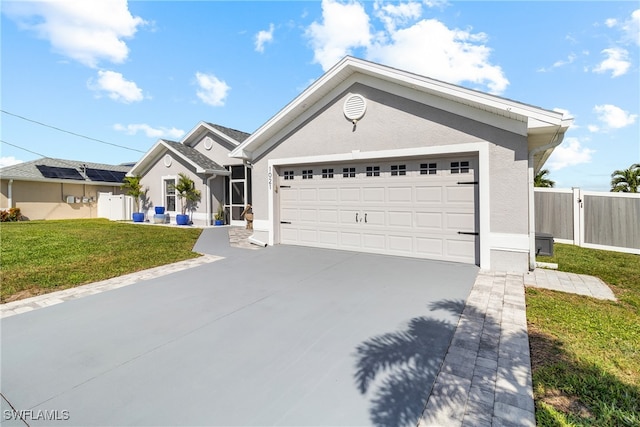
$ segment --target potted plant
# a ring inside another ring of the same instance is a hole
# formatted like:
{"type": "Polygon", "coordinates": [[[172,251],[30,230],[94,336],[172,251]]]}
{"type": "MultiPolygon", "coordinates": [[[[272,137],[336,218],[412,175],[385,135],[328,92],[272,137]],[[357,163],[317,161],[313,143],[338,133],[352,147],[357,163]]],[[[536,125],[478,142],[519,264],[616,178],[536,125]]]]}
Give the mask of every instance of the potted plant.
{"type": "Polygon", "coordinates": [[[145,216],[143,212],[139,212],[140,197],[147,192],[142,187],[141,181],[141,177],[138,175],[134,176],[125,176],[123,180],[123,188],[126,192],[126,194],[134,198],[135,207],[135,211],[132,215],[133,222],[144,222],[145,216]]]}
{"type": "Polygon", "coordinates": [[[222,204],[219,204],[218,210],[214,217],[215,219],[215,225],[217,226],[224,225],[224,210],[222,206],[222,204]]]}
{"type": "Polygon", "coordinates": [[[183,173],[179,173],[179,178],[175,188],[176,194],[181,202],[181,214],[176,215],[176,221],[178,225],[189,225],[189,215],[186,215],[187,209],[193,209],[201,197],[201,192],[195,188],[195,182],[183,173]]]}

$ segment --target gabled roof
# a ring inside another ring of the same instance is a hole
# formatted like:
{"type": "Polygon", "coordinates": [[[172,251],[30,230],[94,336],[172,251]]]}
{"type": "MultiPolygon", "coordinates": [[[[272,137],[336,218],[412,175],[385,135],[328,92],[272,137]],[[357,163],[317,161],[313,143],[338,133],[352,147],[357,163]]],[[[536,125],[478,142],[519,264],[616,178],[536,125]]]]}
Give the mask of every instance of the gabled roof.
{"type": "MultiPolygon", "coordinates": [[[[318,111],[331,100],[328,95],[336,96],[349,85],[362,80],[367,84],[382,82],[388,90],[397,90],[401,96],[434,96],[443,101],[438,107],[451,112],[459,114],[462,106],[472,107],[465,110],[465,114],[476,114],[472,118],[486,117],[486,112],[505,118],[515,120],[526,124],[527,136],[537,135],[529,140],[529,151],[555,141],[559,144],[573,119],[565,117],[562,113],[536,107],[486,93],[466,88],[394,68],[347,56],[329,70],[252,134],[241,144],[231,152],[230,157],[252,159],[254,153],[264,151],[275,142],[284,130],[302,122],[301,118],[318,111]]],[[[548,156],[549,151],[540,151],[540,157],[548,156]]]]}
{"type": "Polygon", "coordinates": [[[235,147],[248,138],[250,134],[238,130],[207,122],[201,121],[183,138],[181,142],[186,145],[191,146],[200,140],[207,133],[212,133],[235,147]]]}
{"type": "Polygon", "coordinates": [[[160,156],[168,151],[177,157],[183,160],[194,167],[197,173],[208,174],[226,175],[230,173],[225,168],[195,149],[180,142],[160,139],[134,166],[131,170],[128,175],[136,175],[141,174],[154,164],[160,156]]]}
{"type": "Polygon", "coordinates": [[[35,160],[5,167],[0,169],[0,177],[3,179],[11,179],[25,181],[74,183],[91,184],[105,186],[118,186],[122,185],[122,179],[127,172],[132,168],[127,165],[114,165],[70,160],[51,158],[42,158],[35,160]]]}

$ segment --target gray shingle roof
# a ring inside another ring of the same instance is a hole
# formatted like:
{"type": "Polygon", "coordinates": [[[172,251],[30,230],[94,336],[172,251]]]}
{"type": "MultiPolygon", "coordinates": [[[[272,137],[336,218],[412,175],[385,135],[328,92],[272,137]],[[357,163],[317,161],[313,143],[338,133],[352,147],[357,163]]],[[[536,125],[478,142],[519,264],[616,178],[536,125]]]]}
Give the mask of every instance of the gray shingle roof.
{"type": "Polygon", "coordinates": [[[226,169],[195,149],[187,146],[179,142],[168,140],[162,140],[170,149],[180,154],[204,170],[215,171],[226,171],[226,169]]]}
{"type": "Polygon", "coordinates": [[[206,123],[233,139],[238,142],[242,142],[248,138],[250,134],[245,132],[226,127],[208,122],[206,123]]]}
{"type": "Polygon", "coordinates": [[[84,168],[93,169],[99,169],[125,173],[131,170],[131,166],[125,165],[114,165],[52,158],[43,158],[39,159],[1,168],[0,169],[0,176],[4,179],[15,179],[29,181],[39,181],[48,180],[37,167],[41,165],[50,167],[65,168],[69,168],[77,170],[83,178],[83,180],[91,183],[102,182],[94,179],[89,179],[84,173],[84,168]]]}

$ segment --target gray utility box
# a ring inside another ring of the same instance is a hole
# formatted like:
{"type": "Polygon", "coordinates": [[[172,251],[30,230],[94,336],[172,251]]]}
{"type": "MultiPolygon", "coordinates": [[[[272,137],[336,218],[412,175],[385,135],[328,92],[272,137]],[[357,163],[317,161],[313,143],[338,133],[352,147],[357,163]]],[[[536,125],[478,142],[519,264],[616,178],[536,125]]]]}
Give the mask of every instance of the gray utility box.
{"type": "Polygon", "coordinates": [[[535,233],[535,239],[536,255],[549,256],[553,256],[553,250],[554,242],[553,235],[546,233],[535,233]]]}

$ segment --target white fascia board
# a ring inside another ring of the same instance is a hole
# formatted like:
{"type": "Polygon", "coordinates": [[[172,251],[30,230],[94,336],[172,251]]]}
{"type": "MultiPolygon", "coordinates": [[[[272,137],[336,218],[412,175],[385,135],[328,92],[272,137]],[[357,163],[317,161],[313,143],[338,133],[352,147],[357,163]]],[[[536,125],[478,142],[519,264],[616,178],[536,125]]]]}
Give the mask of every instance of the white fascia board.
{"type": "Polygon", "coordinates": [[[147,169],[147,164],[152,162],[158,155],[156,152],[159,147],[166,147],[162,140],[158,140],[143,156],[131,169],[126,175],[129,176],[142,175],[147,169]]]}
{"type": "Polygon", "coordinates": [[[233,145],[237,147],[240,143],[212,126],[208,122],[201,121],[180,141],[184,144],[191,147],[194,142],[203,134],[210,132],[218,136],[233,145]]]}
{"type": "Polygon", "coordinates": [[[106,182],[102,181],[80,180],[63,179],[47,178],[34,178],[20,177],[2,176],[1,180],[12,180],[15,182],[20,181],[25,182],[48,183],[55,183],[83,185],[101,186],[105,186],[120,187],[123,183],[106,182]]]}

